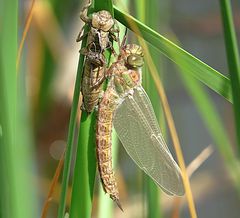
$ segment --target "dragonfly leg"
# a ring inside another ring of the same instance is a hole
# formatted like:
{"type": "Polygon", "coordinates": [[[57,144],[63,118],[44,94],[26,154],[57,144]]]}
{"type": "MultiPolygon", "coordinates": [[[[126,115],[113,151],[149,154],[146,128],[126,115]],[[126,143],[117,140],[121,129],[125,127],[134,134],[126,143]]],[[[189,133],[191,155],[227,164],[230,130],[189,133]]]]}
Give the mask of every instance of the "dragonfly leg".
{"type": "Polygon", "coordinates": [[[114,18],[114,23],[113,28],[110,29],[110,33],[109,31],[111,37],[114,41],[119,42],[120,40],[119,41],[120,36],[119,38],[120,29],[118,25],[118,24],[114,18]],[[117,33],[117,36],[114,34],[117,33]]]}
{"type": "Polygon", "coordinates": [[[80,42],[82,40],[86,37],[87,37],[88,33],[89,32],[87,32],[83,34],[82,35],[84,28],[84,26],[80,31],[77,37],[76,42],[80,42]]]}
{"type": "Polygon", "coordinates": [[[111,41],[109,41],[109,43],[107,44],[109,44],[108,48],[110,48],[114,56],[117,57],[118,56],[115,50],[111,41]]]}
{"type": "Polygon", "coordinates": [[[126,44],[127,34],[127,28],[126,28],[122,42],[119,48],[122,49],[125,44],[126,44]]]}
{"type": "Polygon", "coordinates": [[[80,54],[84,55],[85,56],[89,55],[88,54],[88,52],[87,48],[83,48],[79,50],[80,54]]]}
{"type": "Polygon", "coordinates": [[[82,12],[81,10],[80,16],[81,20],[86,23],[91,23],[91,18],[87,16],[87,14],[88,10],[92,3],[92,0],[89,0],[89,3],[83,7],[82,12]]]}
{"type": "Polygon", "coordinates": [[[85,108],[83,102],[80,108],[82,111],[85,111],[85,108]]]}
{"type": "MultiPolygon", "coordinates": [[[[93,44],[94,48],[96,48],[96,46],[94,42],[90,42],[90,43],[86,45],[87,46],[81,49],[80,50],[79,52],[83,55],[88,56],[90,54],[91,50],[90,50],[93,44]]],[[[102,62],[102,59],[99,60],[102,62]]]]}
{"type": "MultiPolygon", "coordinates": [[[[80,19],[84,22],[89,25],[91,24],[91,17],[90,19],[87,15],[87,12],[92,3],[92,0],[89,0],[89,3],[85,6],[83,8],[81,12],[80,13],[80,19]]],[[[82,35],[84,28],[84,26],[80,31],[77,37],[76,41],[78,42],[80,41],[87,36],[88,33],[85,33],[82,35]]]]}

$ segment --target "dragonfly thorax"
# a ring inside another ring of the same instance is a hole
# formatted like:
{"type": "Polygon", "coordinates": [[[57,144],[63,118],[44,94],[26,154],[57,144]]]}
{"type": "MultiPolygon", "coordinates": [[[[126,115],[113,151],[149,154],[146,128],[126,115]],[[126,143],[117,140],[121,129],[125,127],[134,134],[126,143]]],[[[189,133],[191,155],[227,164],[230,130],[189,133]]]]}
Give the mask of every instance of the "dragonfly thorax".
{"type": "Polygon", "coordinates": [[[122,72],[121,75],[115,75],[114,82],[115,88],[118,94],[121,95],[126,95],[132,90],[139,85],[140,85],[141,81],[141,75],[139,71],[132,70],[129,70],[122,72]]]}

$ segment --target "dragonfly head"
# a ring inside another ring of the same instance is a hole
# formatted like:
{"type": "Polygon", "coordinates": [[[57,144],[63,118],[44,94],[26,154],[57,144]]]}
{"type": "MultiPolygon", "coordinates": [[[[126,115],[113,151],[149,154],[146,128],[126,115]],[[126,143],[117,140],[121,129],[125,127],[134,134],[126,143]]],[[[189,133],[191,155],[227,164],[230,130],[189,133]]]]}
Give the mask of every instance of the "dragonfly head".
{"type": "Polygon", "coordinates": [[[114,21],[111,15],[108,11],[103,10],[92,14],[92,26],[97,29],[99,29],[106,32],[110,30],[113,26],[114,25],[114,21]]]}
{"type": "Polygon", "coordinates": [[[128,66],[131,68],[139,68],[143,66],[144,62],[143,57],[139,55],[135,54],[131,54],[127,57],[127,61],[126,61],[128,66]]]}
{"type": "Polygon", "coordinates": [[[137,68],[139,68],[143,66],[144,62],[143,55],[144,57],[142,47],[136,44],[126,44],[122,49],[121,59],[122,58],[124,58],[127,66],[128,67],[132,69],[137,68]]]}

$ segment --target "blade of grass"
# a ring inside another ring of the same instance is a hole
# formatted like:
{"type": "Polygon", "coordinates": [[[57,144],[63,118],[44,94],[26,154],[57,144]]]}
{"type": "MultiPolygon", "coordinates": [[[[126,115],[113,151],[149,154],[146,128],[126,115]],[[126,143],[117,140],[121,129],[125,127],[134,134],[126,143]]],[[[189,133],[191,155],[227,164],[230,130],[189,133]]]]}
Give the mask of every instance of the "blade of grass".
{"type": "MultiPolygon", "coordinates": [[[[142,22],[146,21],[146,2],[143,0],[137,0],[139,1],[134,1],[134,8],[136,8],[136,14],[138,19],[142,22]]],[[[123,10],[127,10],[125,9],[123,8],[123,10]]]]}
{"type": "MultiPolygon", "coordinates": [[[[147,207],[147,218],[158,218],[162,217],[160,206],[160,190],[157,186],[148,176],[144,174],[144,183],[146,187],[147,207]]],[[[160,14],[159,10],[160,2],[158,1],[150,1],[146,4],[144,0],[140,1],[136,1],[136,5],[138,17],[143,22],[152,27],[157,28],[158,26],[157,22],[160,20],[160,14]],[[151,16],[151,14],[155,14],[155,17],[151,16]]],[[[148,68],[146,66],[144,70],[143,80],[143,84],[145,89],[149,96],[153,106],[157,119],[160,120],[160,117],[164,119],[162,115],[163,113],[160,101],[158,93],[156,92],[156,88],[153,81],[148,68]]],[[[157,50],[152,47],[149,47],[149,52],[151,56],[153,61],[156,65],[158,69],[161,69],[160,64],[161,66],[161,57],[158,55],[157,50]]]]}
{"type": "MultiPolygon", "coordinates": [[[[63,218],[65,214],[66,199],[67,195],[67,191],[69,180],[71,163],[73,152],[74,135],[76,123],[76,121],[80,91],[81,81],[83,68],[84,56],[80,54],[75,85],[73,99],[70,117],[70,121],[69,125],[67,143],[66,152],[65,156],[63,173],[62,182],[62,188],[61,192],[60,201],[58,212],[58,218],[63,218]]],[[[83,40],[82,45],[83,48],[86,44],[86,40],[83,40]]]]}
{"type": "Polygon", "coordinates": [[[2,176],[0,190],[1,188],[0,205],[0,216],[8,218],[13,217],[19,218],[22,217],[34,217],[37,213],[37,198],[33,186],[32,175],[29,175],[33,172],[35,164],[32,158],[32,148],[30,145],[30,137],[27,113],[28,111],[24,86],[24,78],[23,76],[19,82],[17,79],[16,61],[17,55],[18,17],[18,1],[14,0],[5,2],[0,6],[0,18],[1,22],[0,35],[0,97],[1,101],[0,114],[0,162],[1,160],[0,171],[2,176]],[[21,103],[20,105],[19,99],[21,99],[21,103]]]}
{"type": "Polygon", "coordinates": [[[159,189],[153,181],[152,179],[147,176],[145,176],[146,185],[147,201],[147,217],[150,218],[158,218],[162,217],[161,213],[160,200],[160,194],[159,189]]]}
{"type": "Polygon", "coordinates": [[[112,0],[95,0],[94,3],[94,11],[106,10],[109,11],[112,16],[113,16],[114,13],[112,0]]]}
{"type": "Polygon", "coordinates": [[[222,19],[224,34],[226,51],[227,55],[228,65],[230,76],[231,84],[233,99],[233,106],[235,117],[236,134],[237,138],[238,148],[238,155],[240,158],[240,63],[238,47],[237,43],[236,34],[234,26],[231,5],[231,1],[227,0],[220,0],[221,11],[222,19]]]}
{"type": "Polygon", "coordinates": [[[193,76],[202,82],[210,88],[225,98],[232,103],[232,95],[231,91],[230,82],[228,78],[223,75],[189,53],[181,48],[158,33],[131,16],[123,12],[114,6],[114,10],[115,18],[120,22],[140,36],[147,41],[174,62],[188,74],[193,76]],[[132,27],[136,25],[137,29],[132,27]]]}
{"type": "MultiPolygon", "coordinates": [[[[89,117],[84,111],[81,120],[81,129],[79,130],[78,145],[76,160],[74,171],[72,195],[70,210],[70,218],[80,217],[87,218],[91,216],[92,202],[94,185],[96,169],[95,132],[96,115],[93,112],[89,117]]],[[[96,11],[103,10],[107,10],[111,13],[113,12],[112,5],[112,0],[103,1],[99,0],[94,0],[93,10],[96,11]]]]}
{"type": "Polygon", "coordinates": [[[86,218],[91,217],[92,202],[94,185],[95,180],[96,166],[96,159],[95,136],[95,126],[96,116],[95,112],[90,115],[83,111],[82,115],[78,139],[78,146],[77,150],[76,161],[74,171],[72,194],[70,209],[70,218],[76,218],[74,217],[82,218],[86,218]]]}

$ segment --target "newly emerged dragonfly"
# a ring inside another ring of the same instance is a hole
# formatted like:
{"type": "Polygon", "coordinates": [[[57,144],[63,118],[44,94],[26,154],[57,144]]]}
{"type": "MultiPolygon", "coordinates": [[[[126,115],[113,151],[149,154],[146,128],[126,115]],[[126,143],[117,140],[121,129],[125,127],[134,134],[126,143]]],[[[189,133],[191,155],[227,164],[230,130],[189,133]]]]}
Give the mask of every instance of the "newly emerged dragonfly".
{"type": "Polygon", "coordinates": [[[118,38],[119,30],[118,26],[115,20],[107,10],[103,10],[93,13],[90,18],[87,14],[87,12],[92,3],[92,0],[90,0],[88,4],[84,6],[80,14],[80,17],[85,24],[89,27],[89,31],[83,34],[83,27],[79,34],[76,41],[78,42],[87,37],[86,47],[79,52],[86,56],[82,82],[83,106],[82,108],[86,110],[88,113],[92,112],[99,101],[100,94],[102,90],[102,84],[106,77],[106,61],[104,55],[104,53],[108,47],[114,54],[115,52],[112,45],[113,40],[119,42],[118,38]]]}
{"type": "Polygon", "coordinates": [[[163,189],[167,194],[180,196],[184,194],[184,188],[180,170],[177,164],[174,160],[164,140],[156,118],[149,98],[141,85],[141,68],[143,64],[143,52],[140,46],[133,44],[129,44],[122,47],[117,61],[111,65],[108,74],[112,75],[109,84],[99,105],[97,124],[97,150],[98,164],[100,175],[104,189],[117,204],[121,208],[119,200],[119,194],[112,167],[111,142],[111,137],[112,127],[113,125],[121,142],[129,155],[138,166],[142,170],[155,181],[155,183],[163,189]]]}

